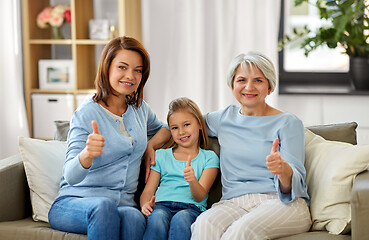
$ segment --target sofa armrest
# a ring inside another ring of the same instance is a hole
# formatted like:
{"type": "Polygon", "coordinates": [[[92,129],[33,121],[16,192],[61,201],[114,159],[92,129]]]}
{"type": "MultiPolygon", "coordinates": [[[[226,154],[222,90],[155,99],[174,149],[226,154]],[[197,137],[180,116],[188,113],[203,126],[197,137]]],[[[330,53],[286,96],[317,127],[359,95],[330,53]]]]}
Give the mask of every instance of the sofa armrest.
{"type": "Polygon", "coordinates": [[[352,236],[352,240],[356,240],[369,239],[367,231],[369,227],[369,170],[367,170],[357,175],[354,182],[351,197],[351,213],[352,221],[351,226],[352,236]]]}
{"type": "Polygon", "coordinates": [[[25,173],[22,160],[20,154],[11,156],[5,159],[0,160],[0,222],[5,221],[9,221],[23,219],[26,215],[26,201],[29,201],[29,194],[27,194],[28,185],[26,179],[25,173]]]}

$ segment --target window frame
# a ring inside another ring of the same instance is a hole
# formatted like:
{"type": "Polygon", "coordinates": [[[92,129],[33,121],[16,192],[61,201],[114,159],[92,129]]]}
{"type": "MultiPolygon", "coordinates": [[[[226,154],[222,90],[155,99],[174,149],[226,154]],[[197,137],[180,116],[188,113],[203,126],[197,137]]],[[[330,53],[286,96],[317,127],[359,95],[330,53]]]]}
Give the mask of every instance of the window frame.
{"type": "MultiPolygon", "coordinates": [[[[287,71],[284,70],[284,49],[278,52],[279,76],[279,93],[282,94],[297,93],[301,93],[301,91],[295,92],[289,87],[294,86],[301,86],[299,87],[309,86],[309,89],[314,88],[318,89],[324,87],[325,89],[331,87],[340,87],[346,89],[350,92],[352,92],[351,80],[348,72],[307,72],[301,71],[297,72],[287,71]]],[[[278,40],[282,39],[284,35],[285,9],[285,0],[281,0],[280,19],[278,40]]],[[[343,93],[342,91],[338,91],[337,94],[343,93]]],[[[329,93],[335,93],[333,89],[333,91],[329,91],[329,93]]]]}

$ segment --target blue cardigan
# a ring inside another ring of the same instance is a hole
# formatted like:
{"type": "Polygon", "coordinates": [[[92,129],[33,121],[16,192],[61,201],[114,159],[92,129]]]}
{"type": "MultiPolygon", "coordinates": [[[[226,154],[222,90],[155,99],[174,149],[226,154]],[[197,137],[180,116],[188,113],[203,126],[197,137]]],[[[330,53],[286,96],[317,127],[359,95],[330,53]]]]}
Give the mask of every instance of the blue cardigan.
{"type": "Polygon", "coordinates": [[[164,125],[151,110],[147,104],[143,101],[141,106],[137,109],[129,105],[126,112],[122,116],[127,131],[132,138],[133,145],[128,137],[123,135],[119,129],[119,120],[111,118],[98,103],[94,102],[92,98],[87,101],[75,111],[71,121],[70,130],[68,136],[68,147],[58,197],[68,196],[89,197],[107,197],[115,201],[118,206],[135,206],[134,195],[137,189],[140,166],[142,157],[147,145],[147,135],[153,135],[164,125]],[[95,158],[90,169],[83,168],[79,161],[79,155],[86,145],[88,135],[92,133],[91,120],[96,120],[99,128],[100,133],[105,137],[105,145],[103,149],[103,154],[95,158]]]}

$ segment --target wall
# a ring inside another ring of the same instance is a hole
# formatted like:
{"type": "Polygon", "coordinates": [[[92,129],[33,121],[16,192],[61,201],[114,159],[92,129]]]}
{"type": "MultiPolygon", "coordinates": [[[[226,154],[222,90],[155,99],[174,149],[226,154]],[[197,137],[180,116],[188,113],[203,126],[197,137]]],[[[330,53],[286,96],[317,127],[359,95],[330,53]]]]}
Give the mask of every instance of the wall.
{"type": "Polygon", "coordinates": [[[369,96],[329,95],[280,95],[278,99],[278,108],[283,111],[288,111],[295,114],[303,121],[305,126],[336,123],[350,122],[354,121],[358,123],[357,134],[358,144],[369,144],[369,96]]]}

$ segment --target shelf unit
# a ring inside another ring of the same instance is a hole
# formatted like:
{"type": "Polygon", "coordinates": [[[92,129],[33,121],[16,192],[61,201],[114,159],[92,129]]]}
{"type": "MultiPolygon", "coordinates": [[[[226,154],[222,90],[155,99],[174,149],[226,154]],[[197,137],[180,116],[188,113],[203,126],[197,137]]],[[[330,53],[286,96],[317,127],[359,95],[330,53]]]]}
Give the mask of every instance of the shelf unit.
{"type": "MultiPolygon", "coordinates": [[[[95,74],[96,74],[98,54],[96,49],[101,49],[110,40],[93,40],[89,39],[89,20],[94,18],[94,0],[66,0],[62,1],[36,0],[22,0],[23,36],[24,66],[24,84],[27,118],[31,136],[33,137],[32,110],[31,95],[34,93],[64,94],[68,93],[74,95],[74,105],[76,109],[76,98],[78,94],[90,94],[95,92],[94,85],[95,74]],[[57,47],[62,47],[74,62],[75,88],[66,90],[45,90],[39,88],[38,61],[41,59],[58,59],[52,51],[57,47]],[[71,11],[71,23],[66,23],[71,36],[66,39],[58,40],[51,39],[51,29],[41,29],[37,27],[36,20],[38,13],[42,11],[46,6],[55,5],[59,3],[65,5],[65,2],[70,5],[71,11]]],[[[114,0],[116,4],[117,18],[115,20],[119,37],[125,35],[134,37],[141,41],[141,0],[114,0]]]]}

